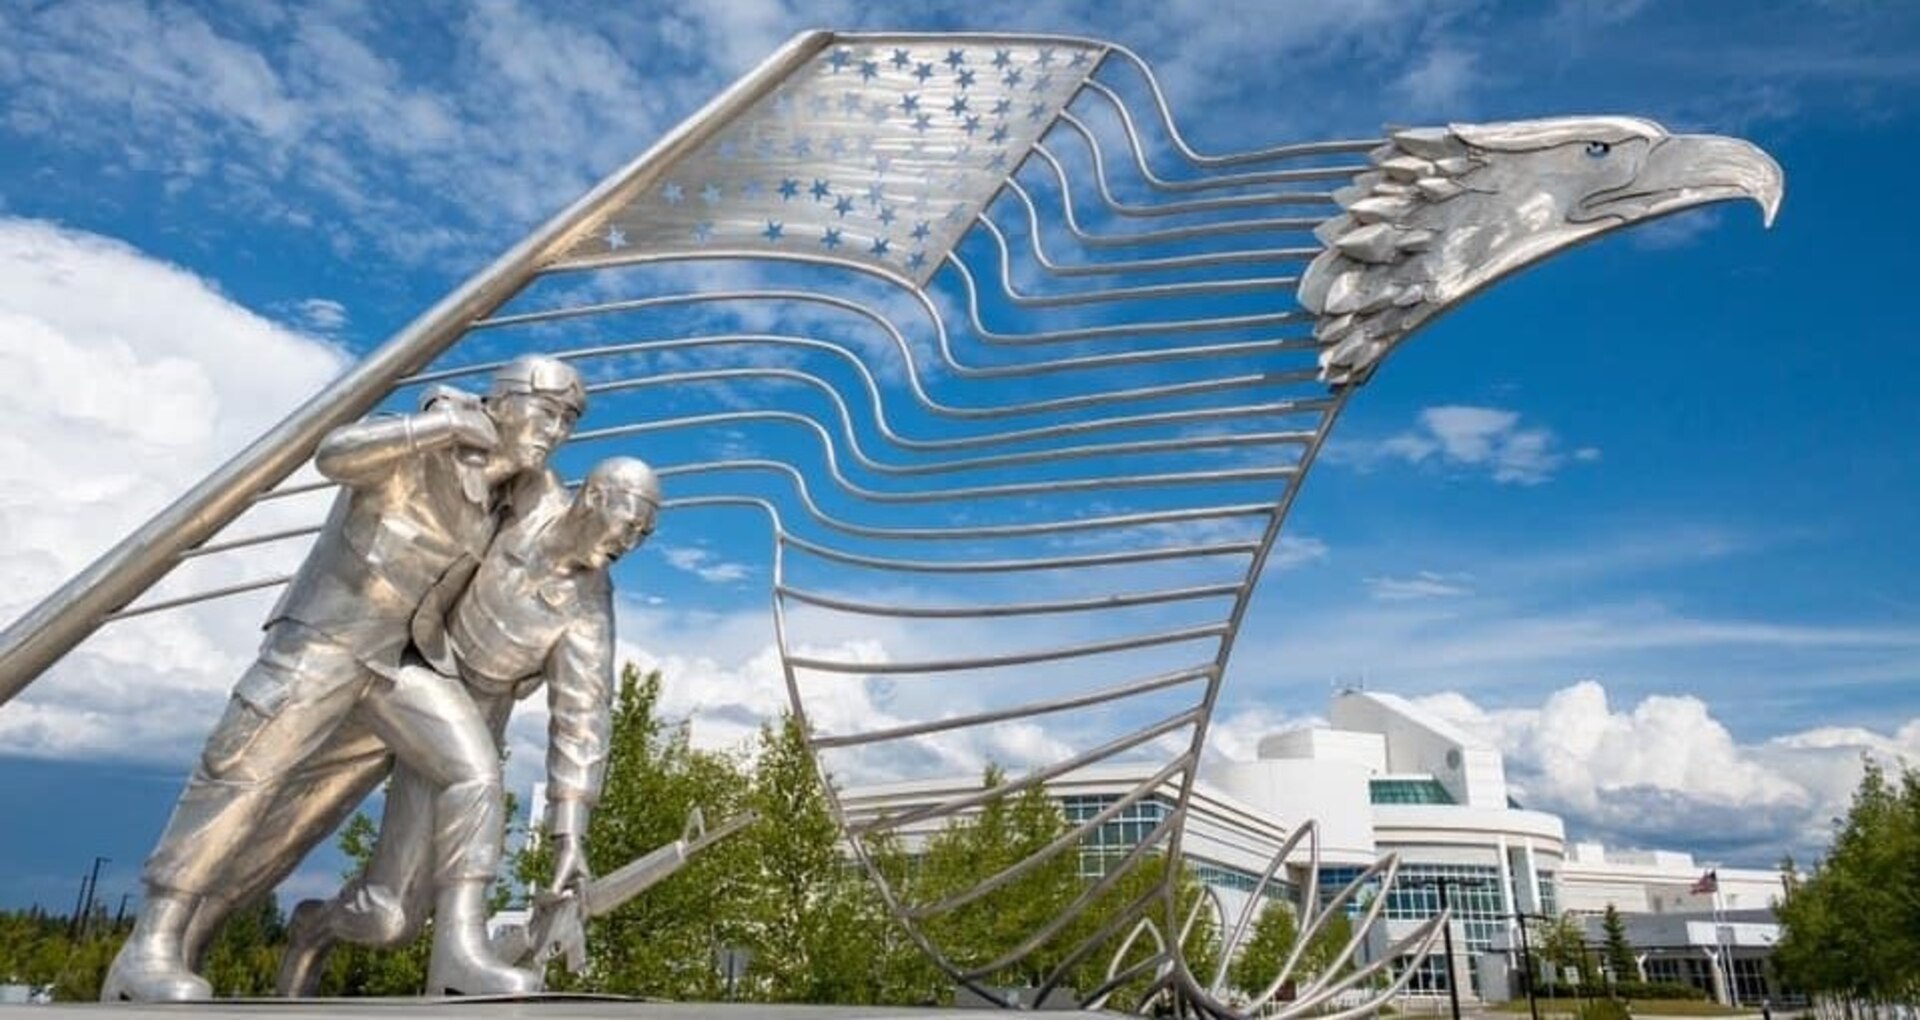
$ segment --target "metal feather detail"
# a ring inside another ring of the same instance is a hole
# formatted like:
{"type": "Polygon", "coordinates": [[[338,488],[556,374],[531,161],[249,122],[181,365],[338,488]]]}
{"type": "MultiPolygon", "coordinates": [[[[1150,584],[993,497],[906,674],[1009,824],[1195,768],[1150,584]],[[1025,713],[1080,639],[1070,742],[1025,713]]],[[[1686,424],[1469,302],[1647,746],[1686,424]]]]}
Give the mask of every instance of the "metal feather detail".
{"type": "MultiPolygon", "coordinates": [[[[689,536],[755,512],[772,528],[771,595],[780,670],[848,840],[907,929],[950,975],[1001,1003],[992,975],[1038,960],[1043,995],[1078,967],[1111,958],[1103,983],[1074,993],[1098,1006],[1121,988],[1217,1017],[1268,1007],[1297,959],[1251,1004],[1232,1002],[1219,974],[1195,976],[1180,948],[1197,915],[1176,910],[1174,868],[1117,907],[1112,901],[1155,859],[1180,860],[1196,774],[1230,654],[1293,501],[1342,407],[1390,349],[1434,316],[1512,270],[1592,235],[1685,205],[1743,195],[1778,204],[1778,168],[1757,160],[1652,194],[1629,186],[1687,139],[1620,117],[1441,128],[1218,154],[1198,152],[1183,138],[1148,67],[1127,49],[1093,40],[1044,37],[810,33],[540,234],[514,272],[414,364],[444,350],[450,363],[389,379],[381,393],[480,375],[511,354],[538,349],[575,360],[591,380],[592,408],[572,448],[647,456],[670,485],[666,532],[689,536]],[[922,899],[874,865],[875,848],[917,845],[1000,797],[1119,775],[1128,784],[1054,840],[960,893],[922,899]],[[940,925],[1044,864],[1077,854],[1124,811],[1151,803],[1163,819],[1124,851],[1095,857],[1088,889],[1062,913],[981,956],[954,955],[940,925]],[[849,800],[835,780],[943,780],[993,761],[1013,767],[986,787],[897,786],[849,800]],[[1609,166],[1595,145],[1634,161],[1609,166]]],[[[1377,969],[1431,949],[1443,915],[1349,978],[1320,978],[1265,1016],[1364,1013],[1400,987],[1354,992],[1377,969]]],[[[1362,880],[1392,881],[1398,864],[1387,858],[1329,903],[1320,901],[1314,825],[1296,818],[1253,899],[1306,856],[1300,943],[1356,898],[1362,880]]],[[[317,528],[258,531],[190,535],[165,565],[312,534],[317,528]]],[[[119,609],[108,618],[136,615],[282,582],[269,577],[119,609]]],[[[274,486],[229,492],[223,525],[253,506],[320,486],[274,486]]],[[[1384,899],[1366,909],[1342,960],[1356,953],[1384,899]]],[[[1226,926],[1229,946],[1246,935],[1250,914],[1226,926]]],[[[343,399],[336,419],[365,410],[343,399]]]]}

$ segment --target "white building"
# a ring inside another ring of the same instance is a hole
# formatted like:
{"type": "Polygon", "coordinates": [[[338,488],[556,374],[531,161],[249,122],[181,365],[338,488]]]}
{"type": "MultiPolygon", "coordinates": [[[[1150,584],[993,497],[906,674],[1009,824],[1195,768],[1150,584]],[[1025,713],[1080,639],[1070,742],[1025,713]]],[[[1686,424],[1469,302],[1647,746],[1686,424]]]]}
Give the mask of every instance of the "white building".
{"type": "MultiPolygon", "coordinates": [[[[1322,896],[1330,896],[1386,853],[1397,853],[1402,864],[1370,947],[1376,954],[1439,911],[1443,890],[1454,911],[1455,977],[1464,993],[1505,999],[1518,961],[1516,918],[1521,915],[1589,914],[1589,942],[1600,942],[1599,916],[1610,903],[1629,918],[1629,938],[1640,954],[1643,974],[1614,977],[1684,982],[1726,1001],[1728,966],[1743,1002],[1778,993],[1766,985],[1765,959],[1778,932],[1767,909],[1783,889],[1777,873],[1716,867],[1718,895],[1694,891],[1707,869],[1683,852],[1610,851],[1594,843],[1569,843],[1560,817],[1524,807],[1510,794],[1500,751],[1393,695],[1348,690],[1333,697],[1329,726],[1285,731],[1260,740],[1256,759],[1204,768],[1193,794],[1184,852],[1188,865],[1236,911],[1293,826],[1308,818],[1318,821],[1322,896]]],[[[1150,777],[1147,766],[1082,769],[1048,785],[1071,822],[1087,819],[1150,777]]],[[[979,785],[975,776],[844,789],[842,800],[856,818],[946,799],[979,785]]],[[[1082,852],[1083,869],[1095,874],[1105,859],[1143,839],[1173,806],[1169,799],[1149,796],[1094,832],[1082,852]]],[[[1445,961],[1433,957],[1409,986],[1418,992],[1444,994],[1449,978],[1445,961]]],[[[1305,879],[1305,849],[1288,860],[1287,890],[1305,879]]],[[[927,832],[903,831],[909,846],[927,832]]]]}

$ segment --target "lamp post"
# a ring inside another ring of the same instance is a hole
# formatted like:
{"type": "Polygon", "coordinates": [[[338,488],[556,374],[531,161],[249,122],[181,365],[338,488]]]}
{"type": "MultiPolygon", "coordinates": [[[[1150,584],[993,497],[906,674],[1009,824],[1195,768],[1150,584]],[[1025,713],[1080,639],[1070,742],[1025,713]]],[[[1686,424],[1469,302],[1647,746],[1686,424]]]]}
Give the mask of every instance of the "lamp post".
{"type": "MultiPolygon", "coordinates": [[[[1449,889],[1454,886],[1481,888],[1490,883],[1483,879],[1457,879],[1443,874],[1395,882],[1409,888],[1438,888],[1442,912],[1450,911],[1449,889]]],[[[1443,927],[1444,950],[1446,962],[1446,974],[1452,1020],[1460,1020],[1461,1015],[1456,977],[1455,954],[1451,932],[1451,916],[1443,927]]]]}
{"type": "Polygon", "coordinates": [[[1515,913],[1507,916],[1517,921],[1520,935],[1524,983],[1529,1004],[1529,1009],[1532,1020],[1540,1020],[1537,1004],[1536,985],[1536,973],[1530,947],[1527,922],[1534,919],[1547,920],[1546,914],[1515,913]]]}

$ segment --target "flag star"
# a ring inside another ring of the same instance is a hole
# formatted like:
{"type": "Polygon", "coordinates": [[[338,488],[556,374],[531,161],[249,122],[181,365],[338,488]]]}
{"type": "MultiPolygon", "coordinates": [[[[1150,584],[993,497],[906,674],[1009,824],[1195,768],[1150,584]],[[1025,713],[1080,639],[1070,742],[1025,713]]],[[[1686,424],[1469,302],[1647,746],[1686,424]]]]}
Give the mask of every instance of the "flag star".
{"type": "Polygon", "coordinates": [[[815,201],[822,201],[831,195],[831,190],[826,181],[819,179],[815,179],[810,187],[809,192],[815,201]]]}
{"type": "Polygon", "coordinates": [[[871,60],[865,60],[860,63],[859,73],[862,81],[870,81],[877,77],[879,73],[879,65],[877,61],[871,60]]]}
{"type": "Polygon", "coordinates": [[[882,206],[878,215],[879,221],[884,225],[891,225],[898,216],[891,206],[882,206]]]}
{"type": "Polygon", "coordinates": [[[742,191],[743,196],[750,199],[758,199],[764,192],[764,185],[758,180],[750,180],[743,186],[742,191]]]}
{"type": "Polygon", "coordinates": [[[920,97],[916,94],[906,94],[902,99],[900,104],[904,113],[912,114],[918,112],[920,103],[920,97]]]}
{"type": "Polygon", "coordinates": [[[709,183],[701,190],[701,197],[704,202],[708,204],[713,204],[718,202],[722,196],[722,190],[715,184],[709,183]]]}
{"type": "Polygon", "coordinates": [[[1039,102],[1035,102],[1030,105],[1027,117],[1031,121],[1038,121],[1045,117],[1047,110],[1046,104],[1039,102]]]}
{"type": "Polygon", "coordinates": [[[877,205],[884,199],[884,189],[882,184],[876,181],[868,186],[866,190],[866,198],[869,203],[877,205]]]}
{"type": "Polygon", "coordinates": [[[784,229],[783,224],[778,221],[768,220],[766,226],[761,232],[763,237],[770,242],[777,242],[782,238],[784,229]]]}
{"type": "Polygon", "coordinates": [[[1003,69],[1007,68],[1011,62],[1011,52],[1007,49],[997,49],[991,64],[996,68],[1003,69]]]}
{"type": "Polygon", "coordinates": [[[1023,79],[1023,74],[1019,69],[1015,68],[1007,71],[1002,78],[1002,83],[1007,87],[1012,88],[1018,86],[1023,79]]]}
{"type": "Polygon", "coordinates": [[[692,229],[694,240],[699,243],[707,243],[711,238],[714,231],[713,222],[704,220],[696,223],[692,229]]]}
{"type": "Polygon", "coordinates": [[[684,198],[684,189],[679,183],[669,182],[662,188],[662,197],[665,202],[671,205],[678,205],[684,198]]]}
{"type": "Polygon", "coordinates": [[[962,68],[957,75],[957,84],[959,88],[965,89],[975,85],[976,72],[970,68],[962,68]]]}
{"type": "Polygon", "coordinates": [[[802,157],[811,155],[811,140],[803,136],[795,139],[789,144],[789,152],[796,157],[802,157]]]}
{"type": "Polygon", "coordinates": [[[962,128],[963,131],[970,136],[980,128],[981,124],[981,120],[979,116],[975,115],[970,115],[965,118],[962,128]]]}
{"type": "Polygon", "coordinates": [[[930,225],[928,221],[924,220],[919,220],[915,225],[910,233],[913,238],[918,241],[923,241],[930,235],[930,225]]]}
{"type": "Polygon", "coordinates": [[[768,137],[761,137],[755,140],[754,146],[756,155],[763,159],[769,159],[773,157],[775,150],[775,141],[768,137]]]}
{"type": "Polygon", "coordinates": [[[995,153],[987,163],[987,167],[992,170],[998,171],[1002,171],[1006,169],[1008,164],[1008,155],[1003,151],[995,153]]]}
{"type": "Polygon", "coordinates": [[[930,129],[931,123],[931,114],[915,114],[912,129],[918,132],[924,132],[930,129]]]}
{"type": "Polygon", "coordinates": [[[830,227],[825,230],[820,240],[820,244],[829,249],[835,249],[841,245],[842,241],[840,227],[830,227]]]}
{"type": "Polygon", "coordinates": [[[890,63],[897,69],[903,69],[911,63],[911,56],[908,50],[899,48],[893,49],[893,53],[890,63]]]}
{"type": "Polygon", "coordinates": [[[968,112],[968,99],[964,96],[956,96],[948,107],[949,112],[958,115],[968,112]]]}
{"type": "Polygon", "coordinates": [[[873,255],[880,256],[886,255],[890,246],[890,241],[886,238],[876,238],[872,243],[869,249],[869,253],[873,255]]]}
{"type": "Polygon", "coordinates": [[[608,248],[613,251],[625,247],[627,243],[625,232],[618,227],[610,224],[607,228],[603,236],[608,248]]]}
{"type": "Polygon", "coordinates": [[[1053,84],[1053,76],[1049,73],[1043,73],[1035,79],[1030,89],[1034,93],[1042,93],[1048,90],[1053,84]]]}
{"type": "Polygon", "coordinates": [[[812,95],[808,104],[810,113],[817,117],[827,113],[831,102],[824,93],[812,95]]]}
{"type": "Polygon", "coordinates": [[[998,116],[1005,116],[1010,113],[1013,105],[1013,99],[1004,97],[997,100],[994,104],[992,111],[993,115],[998,116]]]}
{"type": "Polygon", "coordinates": [[[1076,50],[1073,55],[1068,65],[1073,68],[1079,68],[1085,66],[1090,59],[1087,53],[1083,50],[1076,50]]]}
{"type": "Polygon", "coordinates": [[[848,91],[843,93],[840,103],[840,109],[842,113],[858,113],[863,107],[863,101],[858,93],[852,91],[848,91]]]}
{"type": "Polygon", "coordinates": [[[834,208],[837,214],[843,217],[853,210],[855,204],[852,198],[842,194],[834,203],[834,208]]]}
{"type": "Polygon", "coordinates": [[[934,68],[932,63],[921,62],[917,65],[913,73],[916,78],[923,83],[929,79],[934,75],[934,68]]]}
{"type": "Polygon", "coordinates": [[[1008,127],[1004,123],[996,126],[990,134],[989,138],[992,143],[999,144],[1003,143],[1007,140],[1009,133],[1008,127]]]}
{"type": "Polygon", "coordinates": [[[965,63],[966,59],[964,52],[958,48],[949,50],[944,62],[951,68],[958,68],[965,63]]]}
{"type": "Polygon", "coordinates": [[[906,266],[911,270],[917,270],[923,267],[926,261],[926,255],[924,251],[913,251],[906,260],[906,266]]]}
{"type": "Polygon", "coordinates": [[[867,114],[869,120],[876,124],[886,121],[889,115],[890,105],[882,102],[874,102],[869,106],[867,114]]]}
{"type": "Polygon", "coordinates": [[[835,73],[843,69],[853,58],[850,50],[842,48],[836,50],[829,56],[828,61],[835,73]]]}
{"type": "Polygon", "coordinates": [[[1038,65],[1044,68],[1049,66],[1055,61],[1055,49],[1051,47],[1044,47],[1039,50],[1037,61],[1038,65]]]}
{"type": "Polygon", "coordinates": [[[838,158],[844,156],[848,148],[846,138],[835,134],[828,139],[827,149],[831,156],[838,158]]]}
{"type": "Polygon", "coordinates": [[[883,152],[877,154],[873,157],[873,161],[876,173],[885,174],[890,168],[894,158],[892,155],[883,152]]]}
{"type": "Polygon", "coordinates": [[[777,189],[783,200],[791,200],[798,195],[800,188],[799,182],[792,178],[784,178],[777,189]]]}

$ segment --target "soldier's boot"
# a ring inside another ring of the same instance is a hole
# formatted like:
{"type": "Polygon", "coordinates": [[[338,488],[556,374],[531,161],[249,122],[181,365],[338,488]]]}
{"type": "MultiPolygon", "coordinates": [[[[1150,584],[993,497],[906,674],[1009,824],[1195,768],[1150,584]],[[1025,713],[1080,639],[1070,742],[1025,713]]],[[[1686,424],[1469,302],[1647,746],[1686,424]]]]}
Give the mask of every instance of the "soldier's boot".
{"type": "Polygon", "coordinates": [[[492,954],[485,928],[487,882],[479,879],[457,879],[444,883],[436,892],[432,947],[428,973],[428,994],[459,995],[506,995],[535,993],[542,989],[542,976],[532,971],[507,965],[492,954]]]}
{"type": "Polygon", "coordinates": [[[149,886],[133,930],[116,956],[106,976],[101,992],[101,1001],[186,1001],[211,999],[210,984],[187,968],[183,938],[199,897],[161,886],[149,886]]]}
{"type": "Polygon", "coordinates": [[[288,926],[288,943],[282,955],[276,977],[276,993],[284,997],[312,997],[317,993],[327,957],[338,939],[332,902],[309,899],[300,902],[291,914],[288,926]]]}

